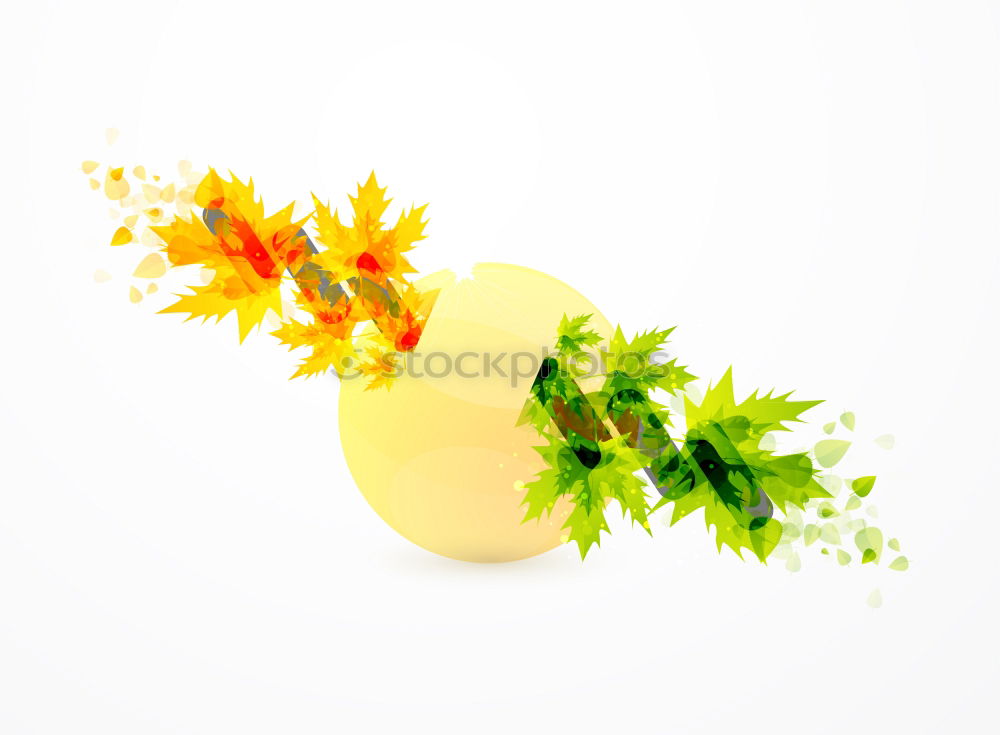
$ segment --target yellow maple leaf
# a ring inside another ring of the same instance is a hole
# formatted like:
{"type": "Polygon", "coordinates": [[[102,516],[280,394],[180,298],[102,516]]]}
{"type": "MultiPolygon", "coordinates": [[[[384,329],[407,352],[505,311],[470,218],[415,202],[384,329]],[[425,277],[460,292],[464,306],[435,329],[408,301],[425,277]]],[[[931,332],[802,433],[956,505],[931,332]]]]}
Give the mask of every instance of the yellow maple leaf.
{"type": "Polygon", "coordinates": [[[212,169],[195,190],[195,203],[206,210],[206,217],[211,226],[192,215],[190,220],[177,216],[168,224],[151,228],[164,242],[164,250],[172,265],[201,265],[212,270],[213,276],[208,286],[192,288],[193,293],[182,296],[161,313],[189,313],[189,318],[214,316],[219,317],[236,310],[241,342],[251,329],[261,323],[268,308],[281,316],[280,287],[287,271],[297,272],[308,260],[307,244],[302,227],[308,218],[298,222],[291,220],[294,204],[266,217],[263,202],[255,197],[252,179],[244,183],[234,176],[227,182],[212,169]]]}
{"type": "Polygon", "coordinates": [[[305,358],[291,378],[321,374],[332,368],[342,375],[348,365],[348,359],[354,352],[352,335],[358,320],[358,312],[345,294],[334,304],[323,301],[313,289],[303,289],[296,301],[312,316],[312,321],[307,324],[292,318],[272,334],[291,349],[300,348],[310,348],[310,354],[305,358]]]}
{"type": "Polygon", "coordinates": [[[364,185],[359,185],[357,196],[350,197],[354,218],[350,226],[341,222],[338,213],[313,195],[318,242],[326,248],[312,258],[316,264],[334,274],[339,281],[362,277],[383,285],[390,279],[406,282],[407,274],[416,272],[403,254],[414,247],[414,243],[424,238],[423,230],[427,223],[422,218],[427,205],[402,211],[395,227],[386,228],[382,218],[391,200],[385,198],[386,188],[379,188],[373,171],[364,185]]]}

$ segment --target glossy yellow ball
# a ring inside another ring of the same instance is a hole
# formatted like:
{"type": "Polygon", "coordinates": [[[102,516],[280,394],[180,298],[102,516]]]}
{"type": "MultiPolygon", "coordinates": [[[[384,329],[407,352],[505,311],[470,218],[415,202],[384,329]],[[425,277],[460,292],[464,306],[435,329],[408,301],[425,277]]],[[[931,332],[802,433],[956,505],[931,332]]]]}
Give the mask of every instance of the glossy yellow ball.
{"type": "Polygon", "coordinates": [[[501,562],[527,558],[547,551],[560,544],[568,505],[557,503],[551,516],[523,524],[523,486],[544,467],[533,447],[541,442],[535,428],[516,424],[543,354],[553,349],[558,324],[563,315],[593,314],[591,324],[602,334],[610,334],[610,326],[585,297],[555,278],[531,269],[503,264],[478,264],[471,278],[458,280],[447,271],[424,278],[416,285],[422,290],[441,289],[417,349],[389,390],[365,391],[363,381],[347,379],[341,385],[339,408],[341,441],[347,462],[360,490],[377,513],[401,535],[428,550],[455,559],[478,562],[501,562]]]}

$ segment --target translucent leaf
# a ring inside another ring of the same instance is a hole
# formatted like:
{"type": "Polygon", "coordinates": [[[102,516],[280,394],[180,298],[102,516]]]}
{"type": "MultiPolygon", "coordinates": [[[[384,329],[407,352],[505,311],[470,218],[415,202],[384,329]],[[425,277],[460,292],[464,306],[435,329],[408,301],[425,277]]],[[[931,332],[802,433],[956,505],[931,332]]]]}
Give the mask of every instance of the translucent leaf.
{"type": "Polygon", "coordinates": [[[885,434],[878,437],[874,440],[877,445],[884,449],[888,450],[893,448],[895,443],[895,437],[891,434],[885,434]]]}
{"type": "Polygon", "coordinates": [[[133,273],[134,277],[145,278],[158,278],[163,276],[166,272],[166,264],[162,256],[157,253],[150,253],[140,262],[133,273]]]}
{"type": "Polygon", "coordinates": [[[867,550],[872,551],[874,555],[873,559],[877,560],[881,556],[883,541],[883,536],[880,530],[875,527],[867,527],[857,532],[855,536],[855,542],[858,549],[863,553],[867,550]]]}
{"type": "Polygon", "coordinates": [[[850,511],[858,509],[862,506],[862,502],[860,498],[856,495],[852,495],[848,500],[845,506],[845,511],[850,511]]]}
{"type": "Polygon", "coordinates": [[[894,551],[900,551],[900,544],[897,538],[891,538],[888,542],[888,547],[894,551]]]}
{"type": "Polygon", "coordinates": [[[820,517],[825,519],[834,517],[840,514],[830,502],[822,502],[817,510],[817,513],[820,517]]]}
{"type": "Polygon", "coordinates": [[[865,497],[870,493],[874,486],[876,480],[876,476],[865,476],[855,479],[852,483],[852,489],[858,497],[865,497]]]}
{"type": "Polygon", "coordinates": [[[832,523],[825,523],[821,530],[820,537],[824,542],[833,545],[841,545],[841,536],[836,526],[832,523]]]}
{"type": "Polygon", "coordinates": [[[876,588],[876,589],[871,592],[867,599],[867,603],[869,607],[873,608],[877,608],[881,607],[883,602],[882,597],[880,590],[876,588]]]}
{"type": "Polygon", "coordinates": [[[862,556],[862,564],[870,563],[876,560],[876,552],[872,549],[868,548],[863,551],[862,556]]]}
{"type": "Polygon", "coordinates": [[[900,556],[893,560],[893,562],[889,566],[890,569],[899,571],[903,571],[907,570],[909,565],[908,560],[905,556],[900,556]]]}
{"type": "Polygon", "coordinates": [[[815,446],[814,450],[818,463],[823,467],[828,468],[832,467],[840,461],[851,446],[851,442],[843,440],[831,439],[819,441],[815,446]]]}
{"type": "Polygon", "coordinates": [[[98,162],[89,160],[83,162],[81,166],[82,170],[85,174],[89,174],[93,172],[99,166],[98,162]]]}
{"type": "Polygon", "coordinates": [[[837,559],[840,565],[844,566],[850,563],[851,559],[851,555],[842,549],[837,549],[837,559]]]}
{"type": "Polygon", "coordinates": [[[855,414],[852,412],[845,412],[840,416],[840,420],[843,425],[850,430],[853,431],[855,427],[855,414]]]}
{"type": "Polygon", "coordinates": [[[801,561],[799,556],[797,553],[793,553],[786,562],[786,569],[790,572],[796,572],[800,571],[801,567],[801,561]]]}
{"type": "Polygon", "coordinates": [[[133,285],[130,289],[130,301],[133,303],[138,303],[143,299],[143,294],[133,285]]]}
{"type": "Polygon", "coordinates": [[[829,422],[823,426],[823,431],[827,434],[832,434],[836,427],[836,422],[829,422]]]}
{"type": "Polygon", "coordinates": [[[804,527],[803,536],[805,545],[808,546],[815,542],[820,536],[820,528],[814,524],[808,524],[804,527]]]}

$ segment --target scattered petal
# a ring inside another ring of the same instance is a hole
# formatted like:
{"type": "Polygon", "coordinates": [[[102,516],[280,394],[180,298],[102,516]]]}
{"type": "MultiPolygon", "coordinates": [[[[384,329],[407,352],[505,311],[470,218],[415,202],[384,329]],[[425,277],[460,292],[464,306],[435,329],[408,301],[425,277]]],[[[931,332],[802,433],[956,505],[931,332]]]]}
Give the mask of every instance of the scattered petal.
{"type": "Polygon", "coordinates": [[[154,282],[150,283],[146,290],[146,294],[149,295],[155,294],[158,290],[158,285],[154,282]]]}
{"type": "Polygon", "coordinates": [[[85,161],[81,164],[82,171],[86,174],[90,174],[97,169],[99,165],[98,162],[89,160],[85,161]]]}
{"type": "Polygon", "coordinates": [[[866,564],[875,561],[877,557],[874,550],[870,548],[863,550],[862,557],[862,564],[866,564]]]}
{"type": "Polygon", "coordinates": [[[867,599],[867,603],[869,607],[874,608],[880,608],[883,602],[882,597],[880,590],[876,588],[876,589],[871,592],[867,599]]]}
{"type": "Polygon", "coordinates": [[[125,227],[119,227],[115,232],[112,238],[111,243],[112,246],[120,246],[132,242],[133,236],[131,231],[125,227]]]}
{"type": "Polygon", "coordinates": [[[166,272],[166,264],[162,257],[159,253],[150,253],[141,261],[133,273],[134,277],[145,278],[158,278],[163,276],[166,272]]]}
{"type": "Polygon", "coordinates": [[[95,282],[102,283],[110,281],[112,277],[111,274],[104,270],[99,269],[95,271],[93,278],[94,277],[95,282]]]}
{"type": "Polygon", "coordinates": [[[881,556],[883,541],[883,536],[881,532],[878,528],[869,526],[858,531],[855,537],[855,542],[857,547],[863,554],[867,551],[871,551],[873,555],[870,560],[876,560],[881,556]]]}
{"type": "Polygon", "coordinates": [[[900,551],[900,544],[897,538],[891,538],[888,542],[888,546],[891,550],[896,551],[900,551]]]}
{"type": "Polygon", "coordinates": [[[891,434],[885,434],[878,437],[874,440],[877,445],[884,449],[889,450],[893,448],[895,443],[895,437],[891,434]]]}
{"type": "Polygon", "coordinates": [[[890,569],[898,571],[906,571],[909,565],[907,557],[903,556],[900,556],[893,560],[893,562],[889,566],[890,569]]]}
{"type": "Polygon", "coordinates": [[[852,483],[852,489],[858,497],[866,497],[870,493],[874,486],[876,480],[876,476],[865,476],[855,479],[852,483]]]}
{"type": "Polygon", "coordinates": [[[788,559],[785,566],[788,571],[793,573],[800,571],[801,567],[801,561],[799,556],[797,553],[793,553],[788,559]]]}
{"type": "Polygon", "coordinates": [[[172,183],[165,187],[164,187],[160,193],[160,198],[165,202],[169,203],[173,201],[175,196],[175,187],[173,183],[172,183]]]}
{"type": "Polygon", "coordinates": [[[107,144],[112,146],[117,139],[119,135],[119,130],[115,128],[108,128],[105,132],[107,144]]]}
{"type": "Polygon", "coordinates": [[[124,225],[129,228],[134,228],[138,221],[138,215],[130,215],[125,217],[123,221],[124,225]]]}
{"type": "Polygon", "coordinates": [[[100,182],[98,180],[94,178],[90,178],[89,181],[90,188],[93,190],[97,190],[100,186],[100,182]]]}
{"type": "Polygon", "coordinates": [[[851,442],[843,440],[828,439],[819,441],[815,446],[815,454],[818,462],[822,467],[829,468],[838,463],[843,457],[851,446],[851,442]]]}
{"type": "Polygon", "coordinates": [[[814,524],[807,524],[804,528],[803,534],[805,546],[808,546],[815,542],[820,536],[820,528],[814,524]]]}
{"type": "Polygon", "coordinates": [[[827,434],[832,434],[836,427],[836,422],[829,422],[823,426],[823,431],[827,434]]]}
{"type": "Polygon", "coordinates": [[[825,542],[832,545],[841,545],[841,536],[836,526],[832,523],[825,523],[821,529],[820,538],[825,542]]]}
{"type": "Polygon", "coordinates": [[[143,299],[143,294],[133,285],[130,289],[130,301],[133,303],[138,303],[143,299]]]}
{"type": "Polygon", "coordinates": [[[144,167],[140,165],[133,168],[133,175],[137,178],[141,180],[145,180],[146,176],[146,171],[144,167]]]}
{"type": "Polygon", "coordinates": [[[827,519],[839,515],[837,509],[829,502],[822,502],[818,507],[817,514],[822,518],[827,519]]]}
{"type": "Polygon", "coordinates": [[[849,430],[853,431],[855,427],[855,414],[852,412],[844,412],[840,417],[841,423],[849,430]]]}
{"type": "Polygon", "coordinates": [[[839,564],[843,566],[848,565],[851,560],[851,555],[842,549],[837,549],[837,559],[839,564]]]}
{"type": "Polygon", "coordinates": [[[845,511],[850,511],[858,509],[862,506],[862,502],[860,498],[856,495],[852,495],[847,501],[845,505],[845,511]]]}

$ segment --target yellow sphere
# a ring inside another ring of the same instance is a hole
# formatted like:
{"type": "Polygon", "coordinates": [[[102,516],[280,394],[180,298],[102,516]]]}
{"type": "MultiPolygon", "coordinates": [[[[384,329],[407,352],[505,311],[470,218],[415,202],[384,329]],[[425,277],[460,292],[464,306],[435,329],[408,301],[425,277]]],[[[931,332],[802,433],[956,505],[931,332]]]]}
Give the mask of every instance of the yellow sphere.
{"type": "Polygon", "coordinates": [[[592,327],[606,335],[611,327],[588,300],[567,285],[543,273],[511,264],[478,264],[471,278],[458,280],[447,270],[418,281],[418,290],[441,289],[415,353],[390,389],[365,391],[362,379],[342,381],[339,405],[340,434],[346,461],[359,488],[375,511],[401,535],[428,550],[455,559],[479,562],[513,561],[546,552],[560,543],[569,504],[557,504],[551,516],[523,524],[523,488],[544,466],[533,447],[541,442],[533,426],[515,426],[545,349],[552,350],[559,321],[563,315],[593,314],[592,327]]]}

